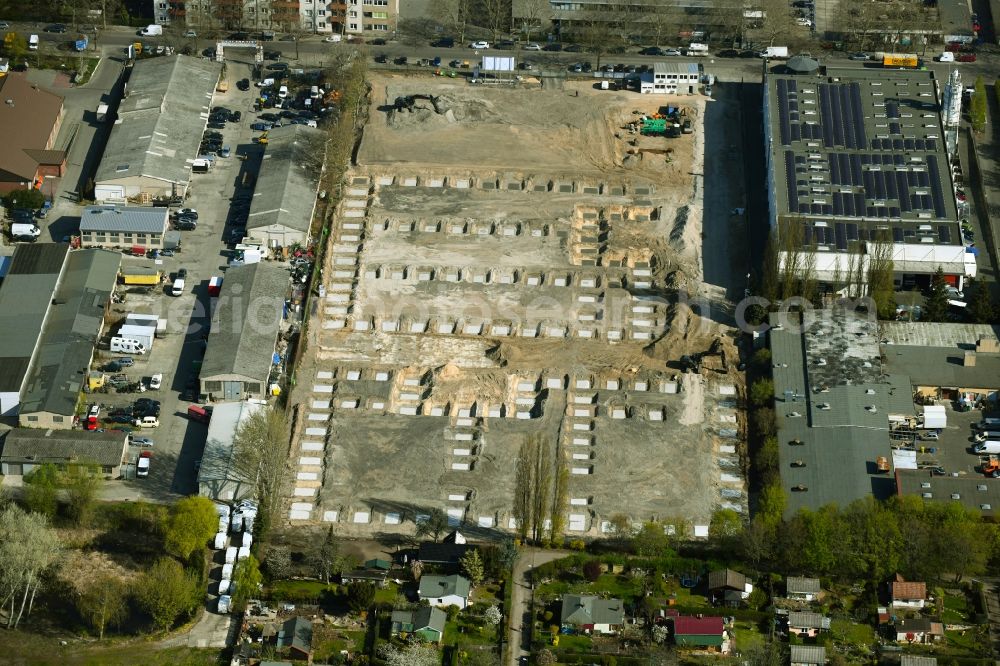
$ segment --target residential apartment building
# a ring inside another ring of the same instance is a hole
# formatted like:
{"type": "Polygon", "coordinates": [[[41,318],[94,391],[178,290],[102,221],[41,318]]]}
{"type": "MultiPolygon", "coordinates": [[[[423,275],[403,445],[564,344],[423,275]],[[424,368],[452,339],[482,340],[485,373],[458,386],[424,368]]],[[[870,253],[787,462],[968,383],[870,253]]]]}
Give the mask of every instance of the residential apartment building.
{"type": "Polygon", "coordinates": [[[358,34],[379,29],[373,26],[384,26],[383,31],[395,31],[398,12],[398,0],[366,0],[355,8],[357,16],[352,22],[358,28],[349,31],[346,21],[348,10],[347,0],[154,0],[154,13],[160,5],[167,5],[170,20],[182,20],[187,27],[204,30],[208,29],[287,32],[297,30],[318,33],[344,33],[345,31],[358,34]]]}
{"type": "Polygon", "coordinates": [[[345,33],[355,35],[369,34],[373,36],[383,36],[390,37],[397,31],[399,11],[399,0],[347,0],[346,25],[345,33]]]}
{"type": "Polygon", "coordinates": [[[585,34],[597,27],[606,40],[664,45],[684,45],[690,41],[720,40],[742,34],[746,22],[743,15],[744,0],[512,0],[512,20],[515,31],[526,32],[529,28],[536,34],[551,34],[560,39],[584,38],[585,34]]]}

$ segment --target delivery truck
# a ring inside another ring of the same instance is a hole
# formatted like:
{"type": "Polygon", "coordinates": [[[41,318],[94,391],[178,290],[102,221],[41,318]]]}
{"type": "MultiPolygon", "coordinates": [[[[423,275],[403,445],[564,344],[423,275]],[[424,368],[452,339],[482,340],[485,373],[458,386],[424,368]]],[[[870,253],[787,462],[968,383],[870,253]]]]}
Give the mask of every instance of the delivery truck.
{"type": "Polygon", "coordinates": [[[917,68],[920,64],[920,60],[917,55],[913,54],[893,53],[885,53],[883,56],[883,67],[896,68],[917,68]]]}
{"type": "Polygon", "coordinates": [[[769,46],[759,53],[759,57],[767,59],[787,59],[789,56],[788,46],[769,46]]]}

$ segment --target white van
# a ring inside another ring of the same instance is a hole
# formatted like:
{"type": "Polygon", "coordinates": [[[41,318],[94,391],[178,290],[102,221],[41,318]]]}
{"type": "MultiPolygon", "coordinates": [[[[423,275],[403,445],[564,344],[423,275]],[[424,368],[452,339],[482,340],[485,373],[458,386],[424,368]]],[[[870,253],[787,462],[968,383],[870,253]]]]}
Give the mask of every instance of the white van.
{"type": "Polygon", "coordinates": [[[38,34],[31,34],[28,41],[28,48],[31,50],[38,50],[40,41],[38,34]]]}
{"type": "Polygon", "coordinates": [[[141,36],[163,36],[163,26],[156,24],[150,24],[145,28],[140,31],[141,36]]]}
{"type": "Polygon", "coordinates": [[[185,286],[185,282],[183,278],[176,278],[171,287],[170,295],[177,297],[181,296],[184,292],[185,286]]]}
{"type": "Polygon", "coordinates": [[[110,352],[144,355],[147,351],[145,344],[134,338],[116,337],[111,338],[110,345],[110,352]]]}
{"type": "Polygon", "coordinates": [[[955,62],[955,54],[952,52],[945,51],[947,52],[942,52],[938,58],[939,62],[946,63],[951,63],[955,62]]]}

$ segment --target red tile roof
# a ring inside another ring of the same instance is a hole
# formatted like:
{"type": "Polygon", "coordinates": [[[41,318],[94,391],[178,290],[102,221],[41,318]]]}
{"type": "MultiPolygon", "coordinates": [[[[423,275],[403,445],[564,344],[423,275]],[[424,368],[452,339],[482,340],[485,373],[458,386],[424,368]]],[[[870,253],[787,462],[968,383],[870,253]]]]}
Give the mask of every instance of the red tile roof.
{"type": "Polygon", "coordinates": [[[723,617],[712,616],[714,617],[678,617],[674,619],[674,629],[675,635],[721,635],[724,630],[723,617]]]}
{"type": "Polygon", "coordinates": [[[926,599],[926,583],[922,582],[893,582],[891,585],[891,596],[893,600],[901,600],[926,599]]]}

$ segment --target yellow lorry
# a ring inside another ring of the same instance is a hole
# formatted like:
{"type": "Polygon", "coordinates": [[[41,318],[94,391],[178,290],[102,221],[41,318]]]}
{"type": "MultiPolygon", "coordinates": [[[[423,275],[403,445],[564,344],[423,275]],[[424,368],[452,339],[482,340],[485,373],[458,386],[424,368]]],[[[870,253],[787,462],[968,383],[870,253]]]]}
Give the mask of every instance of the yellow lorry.
{"type": "Polygon", "coordinates": [[[156,286],[161,282],[162,274],[158,269],[140,266],[134,266],[132,267],[123,267],[119,274],[119,283],[125,285],[148,286],[156,286]]]}
{"type": "Polygon", "coordinates": [[[917,68],[919,65],[919,58],[914,54],[887,53],[883,55],[883,67],[908,68],[917,68]]]}

